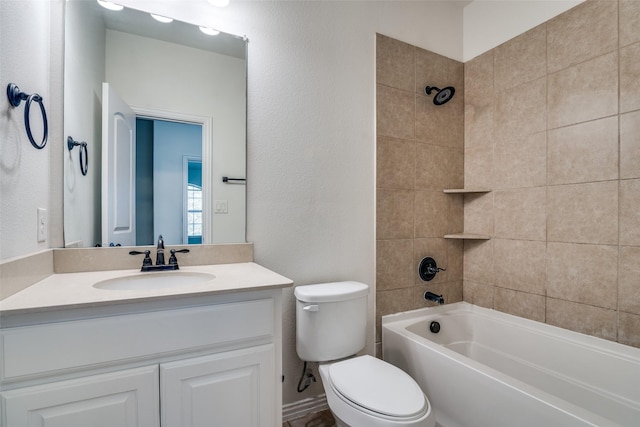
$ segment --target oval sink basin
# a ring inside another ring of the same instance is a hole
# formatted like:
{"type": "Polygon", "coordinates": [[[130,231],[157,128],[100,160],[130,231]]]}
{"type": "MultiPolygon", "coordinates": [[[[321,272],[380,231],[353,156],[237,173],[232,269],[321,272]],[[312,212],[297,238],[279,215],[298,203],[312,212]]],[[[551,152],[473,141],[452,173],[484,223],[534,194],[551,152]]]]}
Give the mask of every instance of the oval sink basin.
{"type": "Polygon", "coordinates": [[[176,288],[203,283],[214,279],[215,275],[207,273],[173,271],[171,272],[143,273],[127,276],[123,276],[105,280],[96,283],[92,286],[97,289],[114,290],[156,290],[172,288],[176,288]]]}

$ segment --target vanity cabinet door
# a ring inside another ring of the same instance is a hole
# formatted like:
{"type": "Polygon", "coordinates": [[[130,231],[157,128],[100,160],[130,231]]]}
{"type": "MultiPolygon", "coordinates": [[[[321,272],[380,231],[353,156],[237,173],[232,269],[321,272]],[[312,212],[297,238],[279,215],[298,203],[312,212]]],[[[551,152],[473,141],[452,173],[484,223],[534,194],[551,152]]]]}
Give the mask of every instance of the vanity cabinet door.
{"type": "Polygon", "coordinates": [[[0,393],[4,410],[2,426],[9,427],[159,427],[159,400],[158,365],[149,367],[139,368],[63,381],[42,385],[25,387],[0,393]]]}
{"type": "Polygon", "coordinates": [[[274,348],[272,344],[271,344],[168,363],[160,365],[162,427],[276,427],[275,382],[274,348]]]}

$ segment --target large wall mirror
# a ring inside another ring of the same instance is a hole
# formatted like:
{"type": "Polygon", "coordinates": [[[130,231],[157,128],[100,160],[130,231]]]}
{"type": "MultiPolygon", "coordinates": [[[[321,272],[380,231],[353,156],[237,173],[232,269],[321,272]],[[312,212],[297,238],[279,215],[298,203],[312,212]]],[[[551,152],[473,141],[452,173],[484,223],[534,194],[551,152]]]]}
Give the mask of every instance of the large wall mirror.
{"type": "Polygon", "coordinates": [[[65,144],[64,167],[64,238],[66,247],[150,245],[162,234],[166,244],[237,243],[246,241],[246,104],[247,40],[241,37],[213,31],[183,22],[155,17],[145,12],[128,8],[119,11],[107,10],[93,0],[67,0],[65,12],[65,43],[64,122],[65,138],[81,145],[65,144]]]}

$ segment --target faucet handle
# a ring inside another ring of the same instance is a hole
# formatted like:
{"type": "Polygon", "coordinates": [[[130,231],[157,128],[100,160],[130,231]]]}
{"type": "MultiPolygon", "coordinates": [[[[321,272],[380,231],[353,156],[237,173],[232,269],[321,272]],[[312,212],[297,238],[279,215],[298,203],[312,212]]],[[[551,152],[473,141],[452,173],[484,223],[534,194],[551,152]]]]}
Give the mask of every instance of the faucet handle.
{"type": "Polygon", "coordinates": [[[140,251],[133,250],[128,253],[131,255],[145,255],[145,257],[143,260],[143,266],[148,266],[152,265],[152,261],[150,257],[150,250],[140,251]]]}
{"type": "Polygon", "coordinates": [[[424,281],[430,281],[435,277],[438,272],[447,270],[444,268],[439,268],[435,260],[431,257],[426,257],[421,260],[419,266],[418,271],[420,278],[424,281]]]}
{"type": "Polygon", "coordinates": [[[177,262],[177,257],[174,255],[177,253],[188,253],[191,251],[188,249],[181,249],[179,250],[173,249],[170,250],[171,255],[169,259],[169,265],[177,265],[178,261],[177,262]]]}

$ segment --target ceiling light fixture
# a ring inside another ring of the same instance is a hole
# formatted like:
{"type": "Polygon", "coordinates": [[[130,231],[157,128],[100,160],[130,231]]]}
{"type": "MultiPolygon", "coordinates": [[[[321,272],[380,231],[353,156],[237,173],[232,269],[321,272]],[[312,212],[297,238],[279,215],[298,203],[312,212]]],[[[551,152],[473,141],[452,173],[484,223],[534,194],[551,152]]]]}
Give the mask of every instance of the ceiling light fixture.
{"type": "Polygon", "coordinates": [[[208,0],[209,3],[214,6],[219,7],[225,7],[229,5],[229,0],[208,0]]]}
{"type": "Polygon", "coordinates": [[[162,23],[169,23],[173,21],[173,19],[168,17],[163,16],[151,13],[151,17],[156,20],[162,23]]]}
{"type": "Polygon", "coordinates": [[[105,0],[97,0],[98,3],[103,7],[109,10],[115,11],[119,11],[123,10],[124,6],[105,0]]]}
{"type": "Polygon", "coordinates": [[[221,32],[219,31],[209,27],[200,26],[199,29],[205,34],[212,36],[218,35],[221,32]]]}

